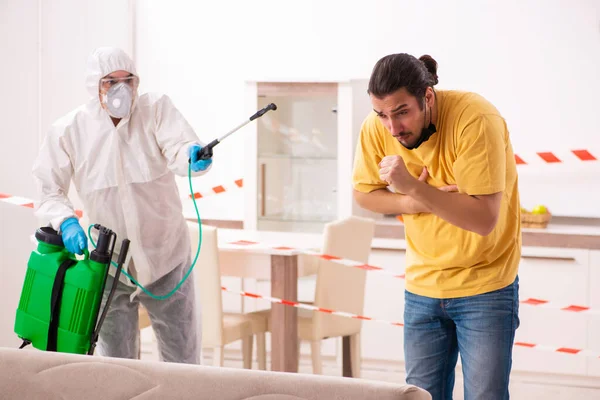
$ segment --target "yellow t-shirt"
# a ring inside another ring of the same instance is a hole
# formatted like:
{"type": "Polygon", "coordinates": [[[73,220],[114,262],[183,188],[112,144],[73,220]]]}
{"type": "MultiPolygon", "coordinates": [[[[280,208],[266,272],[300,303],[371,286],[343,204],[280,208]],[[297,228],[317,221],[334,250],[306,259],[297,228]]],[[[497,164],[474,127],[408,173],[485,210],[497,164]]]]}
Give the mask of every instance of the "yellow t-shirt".
{"type": "Polygon", "coordinates": [[[406,289],[415,294],[435,298],[453,298],[480,294],[500,289],[512,283],[516,277],[521,253],[520,205],[516,165],[506,123],[494,106],[477,94],[457,91],[436,91],[438,115],[435,133],[415,150],[405,149],[387,130],[374,112],[367,116],[362,126],[356,150],[353,178],[354,189],[366,193],[387,187],[386,182],[380,180],[378,162],[387,155],[401,155],[411,175],[418,178],[424,166],[428,168],[429,176],[427,183],[435,187],[456,184],[460,192],[469,195],[483,195],[503,192],[500,213],[496,227],[487,237],[459,228],[432,214],[403,215],[407,245],[406,266],[406,289]]]}

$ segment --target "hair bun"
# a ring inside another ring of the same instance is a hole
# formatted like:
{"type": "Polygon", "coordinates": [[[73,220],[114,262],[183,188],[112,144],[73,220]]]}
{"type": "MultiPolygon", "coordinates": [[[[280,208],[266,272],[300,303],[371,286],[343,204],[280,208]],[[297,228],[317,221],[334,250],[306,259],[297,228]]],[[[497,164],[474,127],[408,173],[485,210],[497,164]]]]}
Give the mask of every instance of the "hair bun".
{"type": "Polygon", "coordinates": [[[431,76],[433,81],[433,85],[436,85],[438,82],[437,69],[438,65],[436,61],[429,55],[424,55],[419,58],[419,60],[425,65],[431,76]]]}

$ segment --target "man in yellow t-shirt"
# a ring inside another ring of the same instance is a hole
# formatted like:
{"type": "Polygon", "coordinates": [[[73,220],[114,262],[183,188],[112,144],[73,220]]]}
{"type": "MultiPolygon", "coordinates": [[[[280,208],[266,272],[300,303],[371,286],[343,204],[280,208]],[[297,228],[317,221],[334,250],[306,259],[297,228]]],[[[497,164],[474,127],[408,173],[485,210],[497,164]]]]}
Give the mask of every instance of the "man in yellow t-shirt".
{"type": "Polygon", "coordinates": [[[374,67],[369,83],[369,92],[373,109],[363,123],[356,151],[353,179],[355,200],[362,207],[378,213],[403,215],[407,243],[404,344],[408,382],[430,391],[434,400],[452,398],[455,368],[459,351],[462,359],[466,399],[509,399],[508,388],[515,331],[518,327],[518,268],[521,252],[520,207],[516,166],[506,123],[496,108],[480,95],[468,92],[433,90],[437,80],[437,63],[428,55],[419,59],[407,54],[393,54],[380,59],[374,67]]]}

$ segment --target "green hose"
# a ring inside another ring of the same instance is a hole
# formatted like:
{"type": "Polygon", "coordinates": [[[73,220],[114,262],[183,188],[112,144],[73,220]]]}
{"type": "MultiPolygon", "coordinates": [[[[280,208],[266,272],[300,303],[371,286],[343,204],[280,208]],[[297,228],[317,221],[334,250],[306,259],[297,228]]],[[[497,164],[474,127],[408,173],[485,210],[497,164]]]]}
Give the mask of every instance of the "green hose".
{"type": "MultiPolygon", "coordinates": [[[[126,272],[122,269],[122,273],[139,287],[144,293],[153,298],[159,300],[163,300],[167,299],[173,295],[187,279],[191,273],[196,263],[200,253],[202,238],[202,225],[200,216],[193,190],[192,184],[191,167],[191,163],[188,167],[188,179],[190,192],[196,214],[199,227],[199,240],[196,255],[188,271],[181,281],[175,286],[175,288],[165,295],[159,296],[154,294],[149,291],[126,272]]],[[[93,246],[97,247],[91,236],[91,230],[94,225],[90,225],[88,229],[88,236],[93,246]]],[[[117,264],[112,260],[111,264],[117,268],[117,264]]]]}

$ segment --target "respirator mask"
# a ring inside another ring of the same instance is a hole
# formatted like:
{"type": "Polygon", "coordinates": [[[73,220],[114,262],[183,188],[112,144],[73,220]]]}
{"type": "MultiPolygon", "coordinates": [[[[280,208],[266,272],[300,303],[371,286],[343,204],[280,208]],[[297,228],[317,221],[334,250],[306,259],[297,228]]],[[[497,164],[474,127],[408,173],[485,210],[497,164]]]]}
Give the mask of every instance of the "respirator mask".
{"type": "Polygon", "coordinates": [[[137,89],[139,80],[135,75],[123,78],[104,78],[100,80],[101,96],[101,100],[105,108],[110,116],[119,119],[127,117],[130,113],[133,104],[134,94],[137,89]]]}

